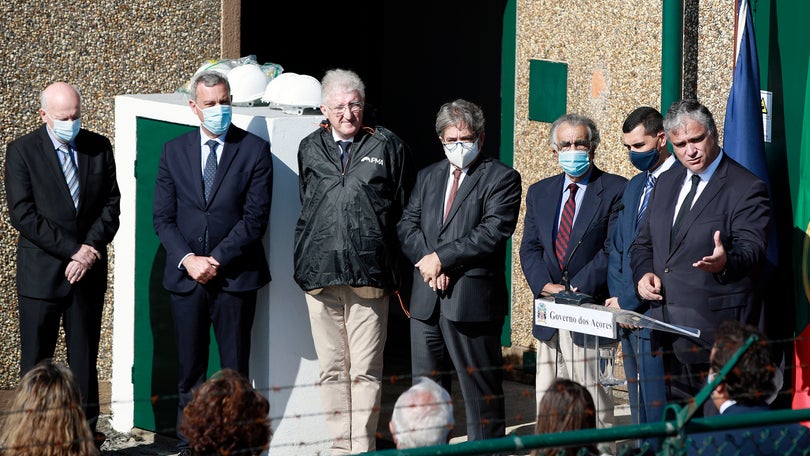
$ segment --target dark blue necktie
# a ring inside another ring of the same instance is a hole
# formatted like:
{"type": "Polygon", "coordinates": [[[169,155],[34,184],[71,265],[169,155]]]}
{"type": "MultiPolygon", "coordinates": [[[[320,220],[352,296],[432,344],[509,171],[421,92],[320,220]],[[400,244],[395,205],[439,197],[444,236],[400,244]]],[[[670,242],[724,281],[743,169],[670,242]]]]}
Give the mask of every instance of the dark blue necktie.
{"type": "Polygon", "coordinates": [[[217,168],[217,159],[216,150],[219,143],[213,139],[206,142],[210,150],[206,162],[203,173],[204,191],[205,200],[208,202],[215,177],[217,168]]]}
{"type": "Polygon", "coordinates": [[[352,144],[352,141],[337,141],[338,146],[340,154],[342,165],[342,169],[345,171],[349,156],[349,150],[352,144]]]}

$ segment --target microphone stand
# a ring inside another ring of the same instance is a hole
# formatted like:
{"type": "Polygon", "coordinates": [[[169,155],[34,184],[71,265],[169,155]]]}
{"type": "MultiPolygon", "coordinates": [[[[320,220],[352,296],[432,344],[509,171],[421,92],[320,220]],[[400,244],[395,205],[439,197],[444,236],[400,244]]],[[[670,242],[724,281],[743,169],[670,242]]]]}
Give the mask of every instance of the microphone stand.
{"type": "Polygon", "coordinates": [[[579,305],[594,302],[593,297],[585,293],[572,291],[569,275],[569,265],[571,260],[585,238],[593,231],[594,227],[600,226],[603,222],[619,212],[625,207],[621,202],[607,214],[600,219],[596,224],[590,225],[569,254],[564,266],[562,273],[562,282],[565,287],[564,291],[553,294],[555,304],[579,305]]]}

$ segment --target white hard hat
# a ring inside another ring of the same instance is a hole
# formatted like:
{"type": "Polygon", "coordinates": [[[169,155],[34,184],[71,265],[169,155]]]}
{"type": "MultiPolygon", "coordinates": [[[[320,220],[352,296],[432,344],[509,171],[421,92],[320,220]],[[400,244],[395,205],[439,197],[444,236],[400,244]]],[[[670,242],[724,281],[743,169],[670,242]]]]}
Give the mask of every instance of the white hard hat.
{"type": "Polygon", "coordinates": [[[321,103],[321,84],[317,79],[311,76],[293,73],[283,73],[269,82],[262,100],[268,103],[270,107],[282,109],[285,113],[301,115],[305,108],[318,108],[321,103]]]}
{"type": "Polygon", "coordinates": [[[268,84],[267,77],[259,65],[252,64],[245,64],[233,68],[227,75],[231,91],[233,105],[251,105],[256,101],[260,99],[265,91],[268,84]]]}

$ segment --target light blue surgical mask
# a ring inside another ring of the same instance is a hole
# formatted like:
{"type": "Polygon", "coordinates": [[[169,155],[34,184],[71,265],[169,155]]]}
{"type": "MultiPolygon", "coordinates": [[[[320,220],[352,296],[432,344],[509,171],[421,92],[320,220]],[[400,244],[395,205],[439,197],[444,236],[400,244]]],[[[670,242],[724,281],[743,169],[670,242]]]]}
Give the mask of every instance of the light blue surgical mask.
{"type": "Polygon", "coordinates": [[[658,162],[659,156],[659,152],[656,148],[646,152],[638,151],[629,151],[629,157],[632,164],[640,171],[648,171],[658,162]]]}
{"type": "Polygon", "coordinates": [[[228,105],[217,104],[217,105],[201,110],[203,114],[203,126],[212,133],[218,136],[226,132],[231,124],[232,112],[232,107],[228,105]]]}
{"type": "Polygon", "coordinates": [[[558,163],[566,174],[572,177],[580,177],[589,169],[590,163],[588,151],[580,150],[572,150],[568,151],[562,151],[558,152],[558,163]]]}
{"type": "Polygon", "coordinates": [[[57,138],[65,143],[69,143],[73,141],[78,134],[81,128],[81,120],[80,118],[73,120],[60,120],[54,119],[51,115],[46,112],[46,115],[51,118],[53,125],[52,131],[57,138]]]}

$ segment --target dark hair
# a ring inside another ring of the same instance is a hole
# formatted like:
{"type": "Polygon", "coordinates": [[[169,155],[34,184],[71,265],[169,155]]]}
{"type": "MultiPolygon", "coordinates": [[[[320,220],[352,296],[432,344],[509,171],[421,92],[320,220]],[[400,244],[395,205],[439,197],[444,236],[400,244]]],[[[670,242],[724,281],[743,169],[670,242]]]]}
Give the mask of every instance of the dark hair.
{"type": "Polygon", "coordinates": [[[183,421],[179,430],[188,438],[191,448],[198,454],[224,455],[239,452],[257,455],[267,448],[270,438],[269,403],[266,398],[256,391],[244,376],[231,369],[223,369],[209,379],[195,392],[192,401],[183,409],[183,421]]]}
{"type": "MultiPolygon", "coordinates": [[[[588,390],[578,383],[567,379],[557,379],[550,386],[543,396],[538,407],[538,414],[535,429],[535,434],[543,434],[595,428],[596,424],[596,411],[592,397],[588,390]]],[[[578,455],[581,449],[585,448],[589,454],[598,454],[597,448],[592,445],[583,445],[561,448],[543,448],[534,450],[531,455],[556,456],[561,453],[570,456],[578,455]]]]}
{"type": "Polygon", "coordinates": [[[636,109],[628,115],[622,127],[622,133],[629,133],[640,125],[643,125],[645,135],[654,136],[663,131],[663,116],[659,111],[651,107],[644,106],[636,109]]]}
{"type": "Polygon", "coordinates": [[[757,335],[760,339],[753,343],[742,355],[735,366],[727,375],[723,381],[725,385],[728,396],[738,403],[745,405],[761,404],[775,392],[775,367],[772,362],[769,345],[764,335],[755,327],[732,320],[722,322],[715,335],[715,340],[709,368],[714,372],[719,373],[722,368],[732,357],[751,335],[757,335]]]}

